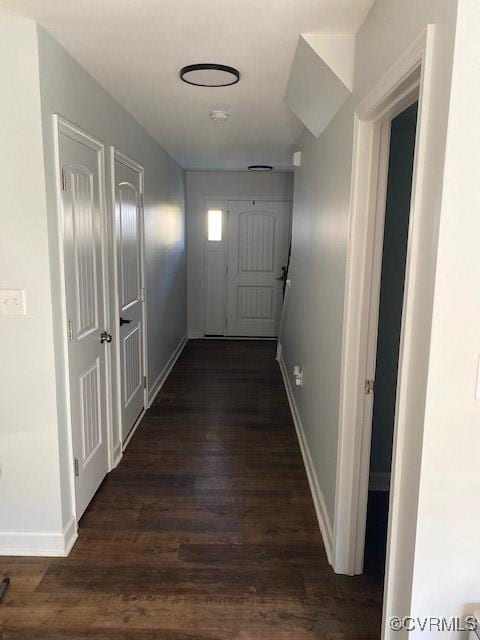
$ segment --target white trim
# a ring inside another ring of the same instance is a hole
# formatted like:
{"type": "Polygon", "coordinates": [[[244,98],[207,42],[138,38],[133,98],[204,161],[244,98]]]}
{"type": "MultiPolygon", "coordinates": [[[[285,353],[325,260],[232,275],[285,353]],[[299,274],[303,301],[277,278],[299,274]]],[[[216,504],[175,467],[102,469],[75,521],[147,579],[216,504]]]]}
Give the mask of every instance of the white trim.
{"type": "MultiPolygon", "coordinates": [[[[123,456],[122,442],[120,440],[115,447],[113,454],[113,468],[116,468],[119,464],[123,456]]],[[[142,416],[143,418],[143,413],[142,416]]]]}
{"type": "Polygon", "coordinates": [[[123,453],[126,449],[136,431],[142,420],[146,412],[146,408],[144,407],[128,433],[125,439],[122,444],[121,448],[122,452],[121,456],[118,462],[120,462],[121,457],[123,457],[123,453]]]}
{"type": "MultiPolygon", "coordinates": [[[[60,150],[60,133],[91,148],[98,153],[100,203],[101,211],[101,231],[104,315],[106,327],[110,326],[109,284],[108,279],[108,248],[105,183],[105,145],[101,141],[57,114],[52,115],[53,127],[55,170],[56,182],[55,187],[57,219],[57,234],[59,254],[60,282],[60,293],[62,321],[62,344],[64,360],[64,374],[66,413],[68,456],[67,466],[69,470],[72,514],[75,521],[77,512],[76,505],[73,442],[73,431],[71,419],[69,355],[68,337],[66,330],[68,318],[67,313],[65,273],[64,236],[64,221],[60,150]]],[[[105,366],[106,403],[107,421],[107,449],[108,457],[107,472],[112,468],[111,463],[113,456],[113,436],[111,382],[111,355],[110,350],[106,348],[105,366]]]]}
{"type": "Polygon", "coordinates": [[[371,472],[369,475],[369,491],[388,492],[390,488],[390,472],[371,472]]]}
{"type": "Polygon", "coordinates": [[[276,341],[279,339],[277,337],[247,336],[241,336],[203,335],[199,332],[188,332],[188,339],[192,339],[197,340],[197,339],[208,340],[237,340],[237,341],[251,340],[260,341],[258,340],[269,341],[276,341]]]}
{"type": "MultiPolygon", "coordinates": [[[[359,326],[361,331],[366,327],[362,349],[362,356],[365,360],[365,367],[363,371],[363,384],[368,380],[375,380],[381,276],[383,253],[383,244],[386,200],[387,193],[391,122],[383,120],[374,125],[378,140],[378,147],[375,151],[375,165],[371,178],[372,194],[371,211],[367,227],[369,231],[365,265],[365,271],[368,275],[365,296],[369,289],[369,300],[362,310],[363,323],[359,326]]],[[[369,480],[373,410],[374,406],[374,394],[365,394],[362,386],[363,406],[363,421],[359,433],[360,439],[359,446],[360,454],[358,460],[358,481],[354,495],[357,501],[356,535],[355,542],[355,573],[363,573],[363,567],[369,480]]],[[[358,397],[360,403],[362,398],[358,397]]]]}
{"type": "MultiPolygon", "coordinates": [[[[344,315],[337,471],[337,483],[334,530],[334,568],[336,572],[350,574],[361,573],[363,566],[364,529],[369,475],[368,470],[371,422],[364,419],[365,403],[364,385],[372,355],[370,308],[372,297],[372,257],[375,244],[375,221],[377,210],[381,123],[393,117],[411,103],[415,93],[419,93],[419,100],[408,248],[407,257],[399,366],[391,496],[401,489],[402,478],[395,480],[395,465],[401,466],[402,445],[406,427],[401,417],[405,412],[409,370],[405,365],[413,346],[408,338],[406,325],[411,315],[411,296],[408,285],[414,279],[418,261],[412,258],[412,246],[416,245],[422,213],[421,196],[425,162],[424,151],[427,135],[431,77],[430,72],[434,32],[434,26],[429,24],[361,103],[357,110],[354,137],[354,146],[344,315]]],[[[391,500],[387,557],[393,555],[398,531],[397,501],[391,500]]],[[[390,576],[387,565],[384,603],[388,600],[394,576],[390,576]]]]}
{"type": "Polygon", "coordinates": [[[226,340],[226,341],[230,340],[243,341],[247,340],[262,341],[276,341],[279,339],[274,336],[270,337],[258,336],[237,336],[206,335],[199,337],[206,340],[226,340]]]}
{"type": "MultiPolygon", "coordinates": [[[[147,406],[142,411],[138,417],[123,443],[122,450],[122,455],[132,438],[146,413],[147,409],[151,406],[156,396],[165,382],[172,369],[188,341],[187,336],[184,336],[181,340],[164,368],[157,378],[153,386],[152,391],[147,394],[147,398],[149,398],[147,406]]],[[[120,462],[121,455],[117,463],[120,462]]]]}
{"type": "MultiPolygon", "coordinates": [[[[278,330],[277,360],[278,362],[282,349],[280,342],[282,338],[283,330],[286,316],[287,312],[287,308],[290,290],[292,285],[291,279],[287,278],[285,285],[284,297],[283,298],[281,313],[278,330]]],[[[291,228],[290,233],[291,235],[291,228]]]]}
{"type": "Polygon", "coordinates": [[[283,350],[279,342],[276,352],[280,354],[278,360],[283,379],[286,392],[304,464],[321,533],[328,561],[332,565],[333,533],[333,528],[328,513],[324,497],[315,470],[300,416],[288,375],[285,363],[281,354],[283,350]]]}
{"type": "MultiPolygon", "coordinates": [[[[111,242],[114,274],[113,331],[115,347],[117,390],[117,408],[120,449],[123,450],[135,431],[148,406],[148,334],[146,306],[147,306],[147,292],[145,270],[145,244],[144,207],[143,203],[144,195],[144,167],[114,147],[110,146],[109,152],[110,164],[111,212],[111,242]],[[122,379],[120,345],[120,328],[119,324],[120,314],[118,272],[117,237],[116,212],[116,183],[115,164],[116,160],[138,174],[139,184],[139,193],[142,197],[142,203],[140,207],[140,219],[141,237],[140,248],[141,286],[143,290],[142,311],[142,338],[143,366],[142,377],[147,377],[147,384],[144,389],[144,409],[123,442],[122,405],[122,379]]],[[[115,467],[120,460],[114,457],[115,467]]]]}
{"type": "Polygon", "coordinates": [[[162,387],[165,382],[188,341],[187,335],[181,338],[181,339],[162,371],[157,377],[150,390],[148,396],[148,408],[151,406],[162,387]]]}
{"type": "Polygon", "coordinates": [[[275,359],[279,364],[282,359],[282,355],[283,351],[281,343],[278,341],[277,340],[276,354],[276,358],[275,359]]]}
{"type": "Polygon", "coordinates": [[[73,515],[72,517],[62,532],[56,532],[24,531],[14,532],[0,531],[0,555],[11,556],[36,556],[67,557],[78,536],[76,519],[73,515]]]}

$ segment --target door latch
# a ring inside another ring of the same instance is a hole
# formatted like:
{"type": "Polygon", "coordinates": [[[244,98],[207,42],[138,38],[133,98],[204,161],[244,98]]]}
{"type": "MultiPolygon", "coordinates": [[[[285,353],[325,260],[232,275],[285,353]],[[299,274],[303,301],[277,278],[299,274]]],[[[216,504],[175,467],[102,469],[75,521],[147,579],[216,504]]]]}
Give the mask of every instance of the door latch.
{"type": "Polygon", "coordinates": [[[112,342],[112,335],[105,331],[101,333],[100,340],[100,341],[102,344],[106,342],[108,343],[112,342]]]}

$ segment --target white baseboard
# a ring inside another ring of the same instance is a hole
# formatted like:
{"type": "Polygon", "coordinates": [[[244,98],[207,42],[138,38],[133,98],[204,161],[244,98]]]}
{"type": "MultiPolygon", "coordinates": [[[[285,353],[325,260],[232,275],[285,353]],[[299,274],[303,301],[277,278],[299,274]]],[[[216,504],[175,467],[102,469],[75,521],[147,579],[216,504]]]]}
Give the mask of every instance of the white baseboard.
{"type": "Polygon", "coordinates": [[[116,446],[114,450],[113,457],[113,462],[112,469],[110,469],[110,471],[117,467],[121,460],[123,456],[122,444],[120,441],[116,446]]]}
{"type": "Polygon", "coordinates": [[[144,408],[138,417],[130,431],[123,442],[122,449],[122,454],[118,461],[117,465],[120,463],[122,456],[123,458],[123,453],[131,440],[142,420],[147,410],[144,408]]]}
{"type": "Polygon", "coordinates": [[[379,491],[388,492],[390,487],[390,472],[371,472],[369,478],[369,491],[379,491]]]}
{"type": "Polygon", "coordinates": [[[308,479],[316,513],[326,552],[329,564],[332,565],[333,557],[333,528],[326,507],[324,496],[319,484],[308,446],[299,412],[296,404],[285,363],[283,359],[281,345],[279,344],[277,350],[278,360],[284,383],[293,419],[302,456],[308,479]]]}
{"type": "Polygon", "coordinates": [[[76,520],[72,517],[63,532],[9,531],[0,531],[0,556],[34,556],[67,557],[78,536],[76,520]]]}
{"type": "Polygon", "coordinates": [[[238,340],[244,341],[247,340],[252,340],[259,341],[257,340],[271,341],[275,341],[278,339],[275,337],[243,336],[209,335],[205,335],[199,332],[189,332],[188,339],[193,339],[216,340],[229,340],[227,341],[238,340]]]}
{"type": "Polygon", "coordinates": [[[183,350],[189,338],[190,337],[184,336],[180,341],[168,361],[161,373],[157,377],[151,388],[149,389],[148,398],[148,406],[149,408],[152,404],[174,366],[176,362],[183,350]]]}

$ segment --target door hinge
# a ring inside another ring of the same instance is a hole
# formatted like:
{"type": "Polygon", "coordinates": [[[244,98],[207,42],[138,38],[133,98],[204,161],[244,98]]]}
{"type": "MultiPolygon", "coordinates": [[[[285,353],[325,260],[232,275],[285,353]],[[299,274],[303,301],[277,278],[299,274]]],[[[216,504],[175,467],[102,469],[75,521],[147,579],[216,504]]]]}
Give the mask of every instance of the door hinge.
{"type": "Polygon", "coordinates": [[[145,289],[143,286],[140,290],[140,301],[143,302],[144,302],[145,298],[145,289]]]}
{"type": "Polygon", "coordinates": [[[66,191],[67,189],[67,182],[66,173],[63,167],[61,169],[61,185],[62,191],[66,191]]]}
{"type": "Polygon", "coordinates": [[[139,205],[143,210],[144,206],[144,195],[143,193],[139,193],[139,205]]]}
{"type": "Polygon", "coordinates": [[[73,339],[73,324],[71,320],[68,320],[67,323],[68,341],[72,341],[73,339]]]}
{"type": "Polygon", "coordinates": [[[368,395],[373,393],[374,391],[374,385],[375,381],[371,379],[367,379],[365,382],[365,394],[368,395]]]}
{"type": "Polygon", "coordinates": [[[74,473],[75,477],[78,477],[79,475],[79,466],[78,459],[76,458],[74,458],[74,473]]]}
{"type": "Polygon", "coordinates": [[[143,383],[145,390],[147,387],[147,376],[144,376],[143,379],[143,383]]]}

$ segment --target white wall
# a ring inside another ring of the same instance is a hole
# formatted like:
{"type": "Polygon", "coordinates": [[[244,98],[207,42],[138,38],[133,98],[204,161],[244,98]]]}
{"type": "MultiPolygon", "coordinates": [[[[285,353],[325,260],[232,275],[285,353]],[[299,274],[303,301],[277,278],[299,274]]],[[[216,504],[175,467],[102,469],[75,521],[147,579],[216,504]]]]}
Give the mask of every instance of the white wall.
{"type": "Polygon", "coordinates": [[[188,266],[188,328],[190,337],[200,337],[204,335],[204,248],[206,229],[206,200],[246,199],[283,200],[292,200],[292,173],[215,172],[186,171],[187,199],[187,244],[188,266]]]}
{"type": "MultiPolygon", "coordinates": [[[[293,222],[292,285],[281,343],[289,375],[295,363],[304,366],[304,388],[292,385],[310,452],[331,522],[333,523],[335,503],[340,371],[345,263],[351,178],[352,138],[353,117],[356,106],[428,23],[436,24],[435,44],[433,56],[431,109],[428,120],[430,133],[426,147],[426,169],[423,208],[425,212],[418,249],[421,256],[420,269],[412,294],[414,356],[409,366],[411,384],[408,389],[407,436],[405,441],[404,466],[397,471],[404,481],[402,494],[397,496],[401,526],[395,556],[390,558],[390,571],[394,581],[387,612],[400,615],[409,612],[413,575],[413,552],[416,536],[416,518],[426,394],[438,230],[440,221],[445,150],[450,98],[450,84],[456,23],[456,0],[403,0],[377,0],[357,35],[354,87],[353,96],[317,141],[307,131],[301,140],[302,166],[296,171],[293,222]]],[[[424,525],[439,543],[431,547],[437,552],[441,546],[443,524],[438,510],[433,520],[425,511],[424,525]]],[[[458,603],[458,596],[453,597],[455,581],[436,582],[435,586],[451,604],[458,603]]],[[[440,467],[445,474],[449,468],[447,448],[440,462],[437,444],[436,473],[430,468],[429,482],[433,483],[440,467]]],[[[463,585],[470,585],[474,570],[466,568],[466,556],[462,556],[462,576],[469,575],[463,585]]],[[[448,404],[456,401],[444,378],[443,401],[448,404]]],[[[455,473],[447,472],[452,498],[459,481],[455,473]]],[[[457,368],[442,368],[443,376],[458,376],[457,368]]],[[[450,275],[458,273],[451,254],[450,275]]],[[[430,579],[425,572],[423,586],[427,592],[430,579]]],[[[453,417],[449,411],[451,433],[454,428],[453,417]]],[[[470,432],[473,426],[465,424],[465,433],[470,432]]],[[[464,598],[468,589],[459,590],[464,598]]],[[[470,390],[475,382],[470,378],[470,390]]],[[[450,324],[449,333],[456,329],[450,324]]]]}
{"type": "MultiPolygon", "coordinates": [[[[0,528],[9,531],[47,531],[60,534],[72,518],[66,406],[65,402],[63,336],[61,317],[59,250],[57,237],[53,127],[52,114],[57,113],[103,141],[107,147],[112,144],[145,167],[145,213],[148,344],[148,380],[152,386],[187,330],[186,307],[185,204],[184,172],[160,146],[48,33],[31,22],[12,19],[2,29],[2,71],[10,81],[8,100],[2,100],[2,113],[8,136],[2,146],[4,193],[8,194],[7,206],[2,206],[1,286],[26,288],[29,315],[23,320],[2,319],[2,353],[11,363],[1,390],[5,397],[2,407],[2,442],[0,457],[3,472],[0,481],[0,528]]],[[[109,166],[107,161],[107,197],[110,197],[109,166]]],[[[118,439],[118,420],[114,414],[115,433],[118,439]]]]}
{"type": "MultiPolygon", "coordinates": [[[[412,602],[412,610],[419,614],[460,615],[480,609],[480,511],[478,507],[480,486],[480,467],[477,453],[480,449],[480,401],[475,399],[476,376],[480,349],[480,266],[479,253],[480,231],[480,199],[479,178],[480,156],[480,122],[478,116],[480,97],[480,8],[477,0],[459,0],[459,7],[445,163],[445,176],[441,209],[434,301],[421,465],[412,602]]],[[[461,634],[449,633],[441,637],[459,638],[461,634]]],[[[412,637],[426,637],[419,633],[412,637]]]]}
{"type": "Polygon", "coordinates": [[[44,532],[60,531],[62,527],[59,504],[59,466],[53,349],[52,314],[47,229],[36,30],[33,22],[0,15],[0,72],[4,92],[0,104],[1,137],[0,176],[2,196],[0,210],[0,288],[17,288],[26,290],[27,315],[23,317],[0,317],[0,474],[0,550],[13,549],[18,541],[9,536],[9,532],[23,532],[33,529],[44,532]]]}

